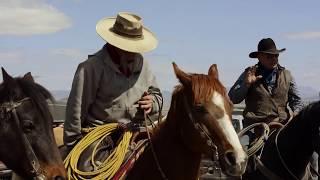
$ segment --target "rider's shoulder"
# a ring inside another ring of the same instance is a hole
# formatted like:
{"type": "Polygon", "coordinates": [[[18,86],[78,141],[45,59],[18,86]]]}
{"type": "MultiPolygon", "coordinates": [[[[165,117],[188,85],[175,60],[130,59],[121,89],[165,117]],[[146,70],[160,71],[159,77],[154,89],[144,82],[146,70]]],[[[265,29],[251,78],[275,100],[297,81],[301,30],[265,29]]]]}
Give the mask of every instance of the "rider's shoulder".
{"type": "Polygon", "coordinates": [[[84,66],[90,66],[101,65],[101,63],[104,63],[100,60],[104,58],[102,53],[103,52],[99,51],[93,54],[89,54],[87,59],[81,63],[84,66]]]}

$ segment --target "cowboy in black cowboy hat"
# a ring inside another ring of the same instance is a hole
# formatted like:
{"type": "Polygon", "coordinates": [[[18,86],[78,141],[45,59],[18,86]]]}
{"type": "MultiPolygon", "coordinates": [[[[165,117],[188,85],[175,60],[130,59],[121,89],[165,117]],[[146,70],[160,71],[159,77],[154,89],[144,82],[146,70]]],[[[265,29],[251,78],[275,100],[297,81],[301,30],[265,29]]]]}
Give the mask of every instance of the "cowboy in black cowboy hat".
{"type": "MultiPolygon", "coordinates": [[[[243,114],[243,126],[246,127],[257,122],[263,122],[267,123],[274,122],[278,122],[284,124],[288,122],[295,115],[300,111],[303,106],[300,98],[298,94],[296,86],[290,71],[279,65],[278,60],[280,53],[285,51],[287,49],[277,49],[277,48],[274,42],[271,38],[267,38],[260,40],[257,51],[251,52],[249,55],[250,58],[257,58],[259,62],[255,65],[247,68],[241,75],[229,91],[229,96],[232,102],[236,104],[242,102],[244,99],[246,105],[243,114]]],[[[314,153],[310,161],[314,169],[318,170],[318,156],[314,153]]],[[[249,134],[251,143],[254,139],[256,134],[249,134]]],[[[313,173],[312,175],[312,179],[317,179],[313,173]]]]}
{"type": "Polygon", "coordinates": [[[230,99],[236,104],[245,100],[246,106],[243,113],[244,119],[243,123],[245,127],[257,122],[264,122],[268,123],[276,121],[284,124],[293,117],[293,112],[297,113],[302,107],[301,100],[296,90],[295,83],[291,75],[290,71],[279,65],[278,60],[279,54],[285,50],[285,48],[278,50],[272,38],[266,38],[259,42],[257,51],[251,52],[249,55],[250,58],[257,58],[258,62],[256,65],[246,68],[229,92],[230,99]]]}

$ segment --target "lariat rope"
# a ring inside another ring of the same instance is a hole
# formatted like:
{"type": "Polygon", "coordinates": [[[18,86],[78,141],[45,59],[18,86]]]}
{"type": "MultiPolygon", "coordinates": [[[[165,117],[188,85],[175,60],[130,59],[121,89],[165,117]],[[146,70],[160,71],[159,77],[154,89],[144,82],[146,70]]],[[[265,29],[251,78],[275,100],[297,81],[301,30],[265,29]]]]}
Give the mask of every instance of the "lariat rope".
{"type": "Polygon", "coordinates": [[[269,126],[265,123],[254,123],[243,129],[238,133],[239,138],[246,134],[249,131],[259,126],[263,128],[263,132],[262,134],[247,151],[248,158],[254,155],[259,149],[263,148],[264,144],[267,140],[269,136],[270,130],[269,126]]]}
{"type": "Polygon", "coordinates": [[[126,131],[125,132],[119,144],[103,162],[99,163],[96,162],[95,159],[96,152],[98,147],[105,138],[110,135],[118,129],[118,123],[110,123],[108,124],[102,125],[94,128],[86,129],[90,131],[85,137],[81,139],[68,155],[64,161],[64,165],[67,170],[68,180],[73,179],[77,180],[88,179],[96,180],[107,179],[111,179],[116,173],[120,167],[124,159],[128,149],[132,135],[132,132],[126,131]],[[94,167],[94,170],[90,171],[83,171],[78,169],[78,163],[81,155],[90,145],[97,141],[98,141],[93,150],[91,157],[91,163],[94,167]]]}
{"type": "MultiPolygon", "coordinates": [[[[118,129],[118,123],[111,123],[103,125],[92,128],[87,128],[82,130],[89,132],[86,136],[80,140],[68,155],[64,161],[65,168],[67,169],[68,177],[69,180],[72,179],[78,180],[79,179],[90,179],[95,180],[108,179],[112,179],[121,166],[124,160],[126,154],[130,145],[131,138],[133,133],[129,131],[125,131],[121,141],[106,159],[101,163],[95,162],[95,158],[96,152],[98,147],[106,137],[110,135],[118,129]],[[93,150],[91,157],[91,163],[94,168],[94,171],[82,171],[77,168],[79,159],[81,155],[90,145],[97,141],[98,141],[93,150]]],[[[163,104],[162,93],[156,88],[148,89],[148,93],[153,95],[159,107],[158,123],[160,123],[163,104]],[[157,99],[161,97],[161,101],[157,99]]],[[[144,113],[144,118],[148,135],[148,138],[151,143],[151,138],[148,129],[146,120],[147,120],[145,112],[144,113]]],[[[148,115],[149,120],[154,128],[154,125],[148,115]]]]}

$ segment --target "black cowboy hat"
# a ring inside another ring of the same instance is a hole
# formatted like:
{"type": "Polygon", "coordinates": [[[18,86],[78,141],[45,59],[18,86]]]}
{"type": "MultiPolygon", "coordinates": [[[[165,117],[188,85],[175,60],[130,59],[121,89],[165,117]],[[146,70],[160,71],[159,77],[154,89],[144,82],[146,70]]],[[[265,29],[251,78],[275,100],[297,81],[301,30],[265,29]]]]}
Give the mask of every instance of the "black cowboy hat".
{"type": "Polygon", "coordinates": [[[275,44],[273,40],[270,38],[266,38],[261,40],[260,41],[258,45],[258,50],[250,53],[249,56],[251,58],[257,58],[257,54],[260,53],[274,54],[278,54],[286,50],[285,48],[279,50],[277,49],[275,44]]]}

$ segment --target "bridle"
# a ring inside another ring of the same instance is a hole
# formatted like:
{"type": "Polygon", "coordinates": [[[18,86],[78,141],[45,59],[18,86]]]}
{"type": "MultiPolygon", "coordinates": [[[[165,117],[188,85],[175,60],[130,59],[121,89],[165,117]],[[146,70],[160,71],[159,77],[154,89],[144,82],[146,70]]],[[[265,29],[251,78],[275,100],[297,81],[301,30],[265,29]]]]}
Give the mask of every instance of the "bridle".
{"type": "Polygon", "coordinates": [[[200,134],[202,138],[206,140],[208,146],[212,148],[214,157],[214,160],[218,160],[219,156],[218,155],[217,145],[214,142],[212,138],[209,134],[194,117],[192,113],[192,111],[188,105],[188,103],[186,97],[187,96],[183,96],[183,100],[184,106],[185,108],[189,118],[194,127],[200,134]]]}
{"type": "MultiPolygon", "coordinates": [[[[46,179],[40,166],[39,160],[38,159],[34,152],[29,140],[25,134],[26,133],[22,133],[23,144],[26,149],[27,158],[29,163],[32,168],[30,171],[31,174],[33,174],[33,180],[42,180],[46,179]]],[[[32,102],[30,98],[28,97],[27,97],[23,99],[16,102],[11,101],[0,104],[0,120],[7,120],[13,117],[15,124],[16,122],[17,127],[21,127],[20,119],[19,118],[16,109],[17,108],[23,104],[23,103],[28,101],[32,102]]]]}
{"type": "MultiPolygon", "coordinates": [[[[187,100],[185,96],[183,96],[183,103],[184,105],[189,118],[195,129],[198,130],[202,138],[205,138],[208,146],[213,148],[213,152],[214,156],[213,156],[215,161],[218,160],[219,156],[218,155],[217,145],[215,144],[214,143],[212,139],[205,129],[201,126],[199,122],[198,123],[192,114],[192,112],[189,106],[188,105],[187,100]]],[[[159,161],[154,149],[149,132],[148,128],[147,127],[147,123],[146,118],[147,120],[146,114],[144,114],[145,118],[144,117],[145,121],[146,129],[153,157],[155,161],[159,172],[160,172],[162,179],[167,180],[169,180],[168,179],[160,165],[159,161]]]]}

